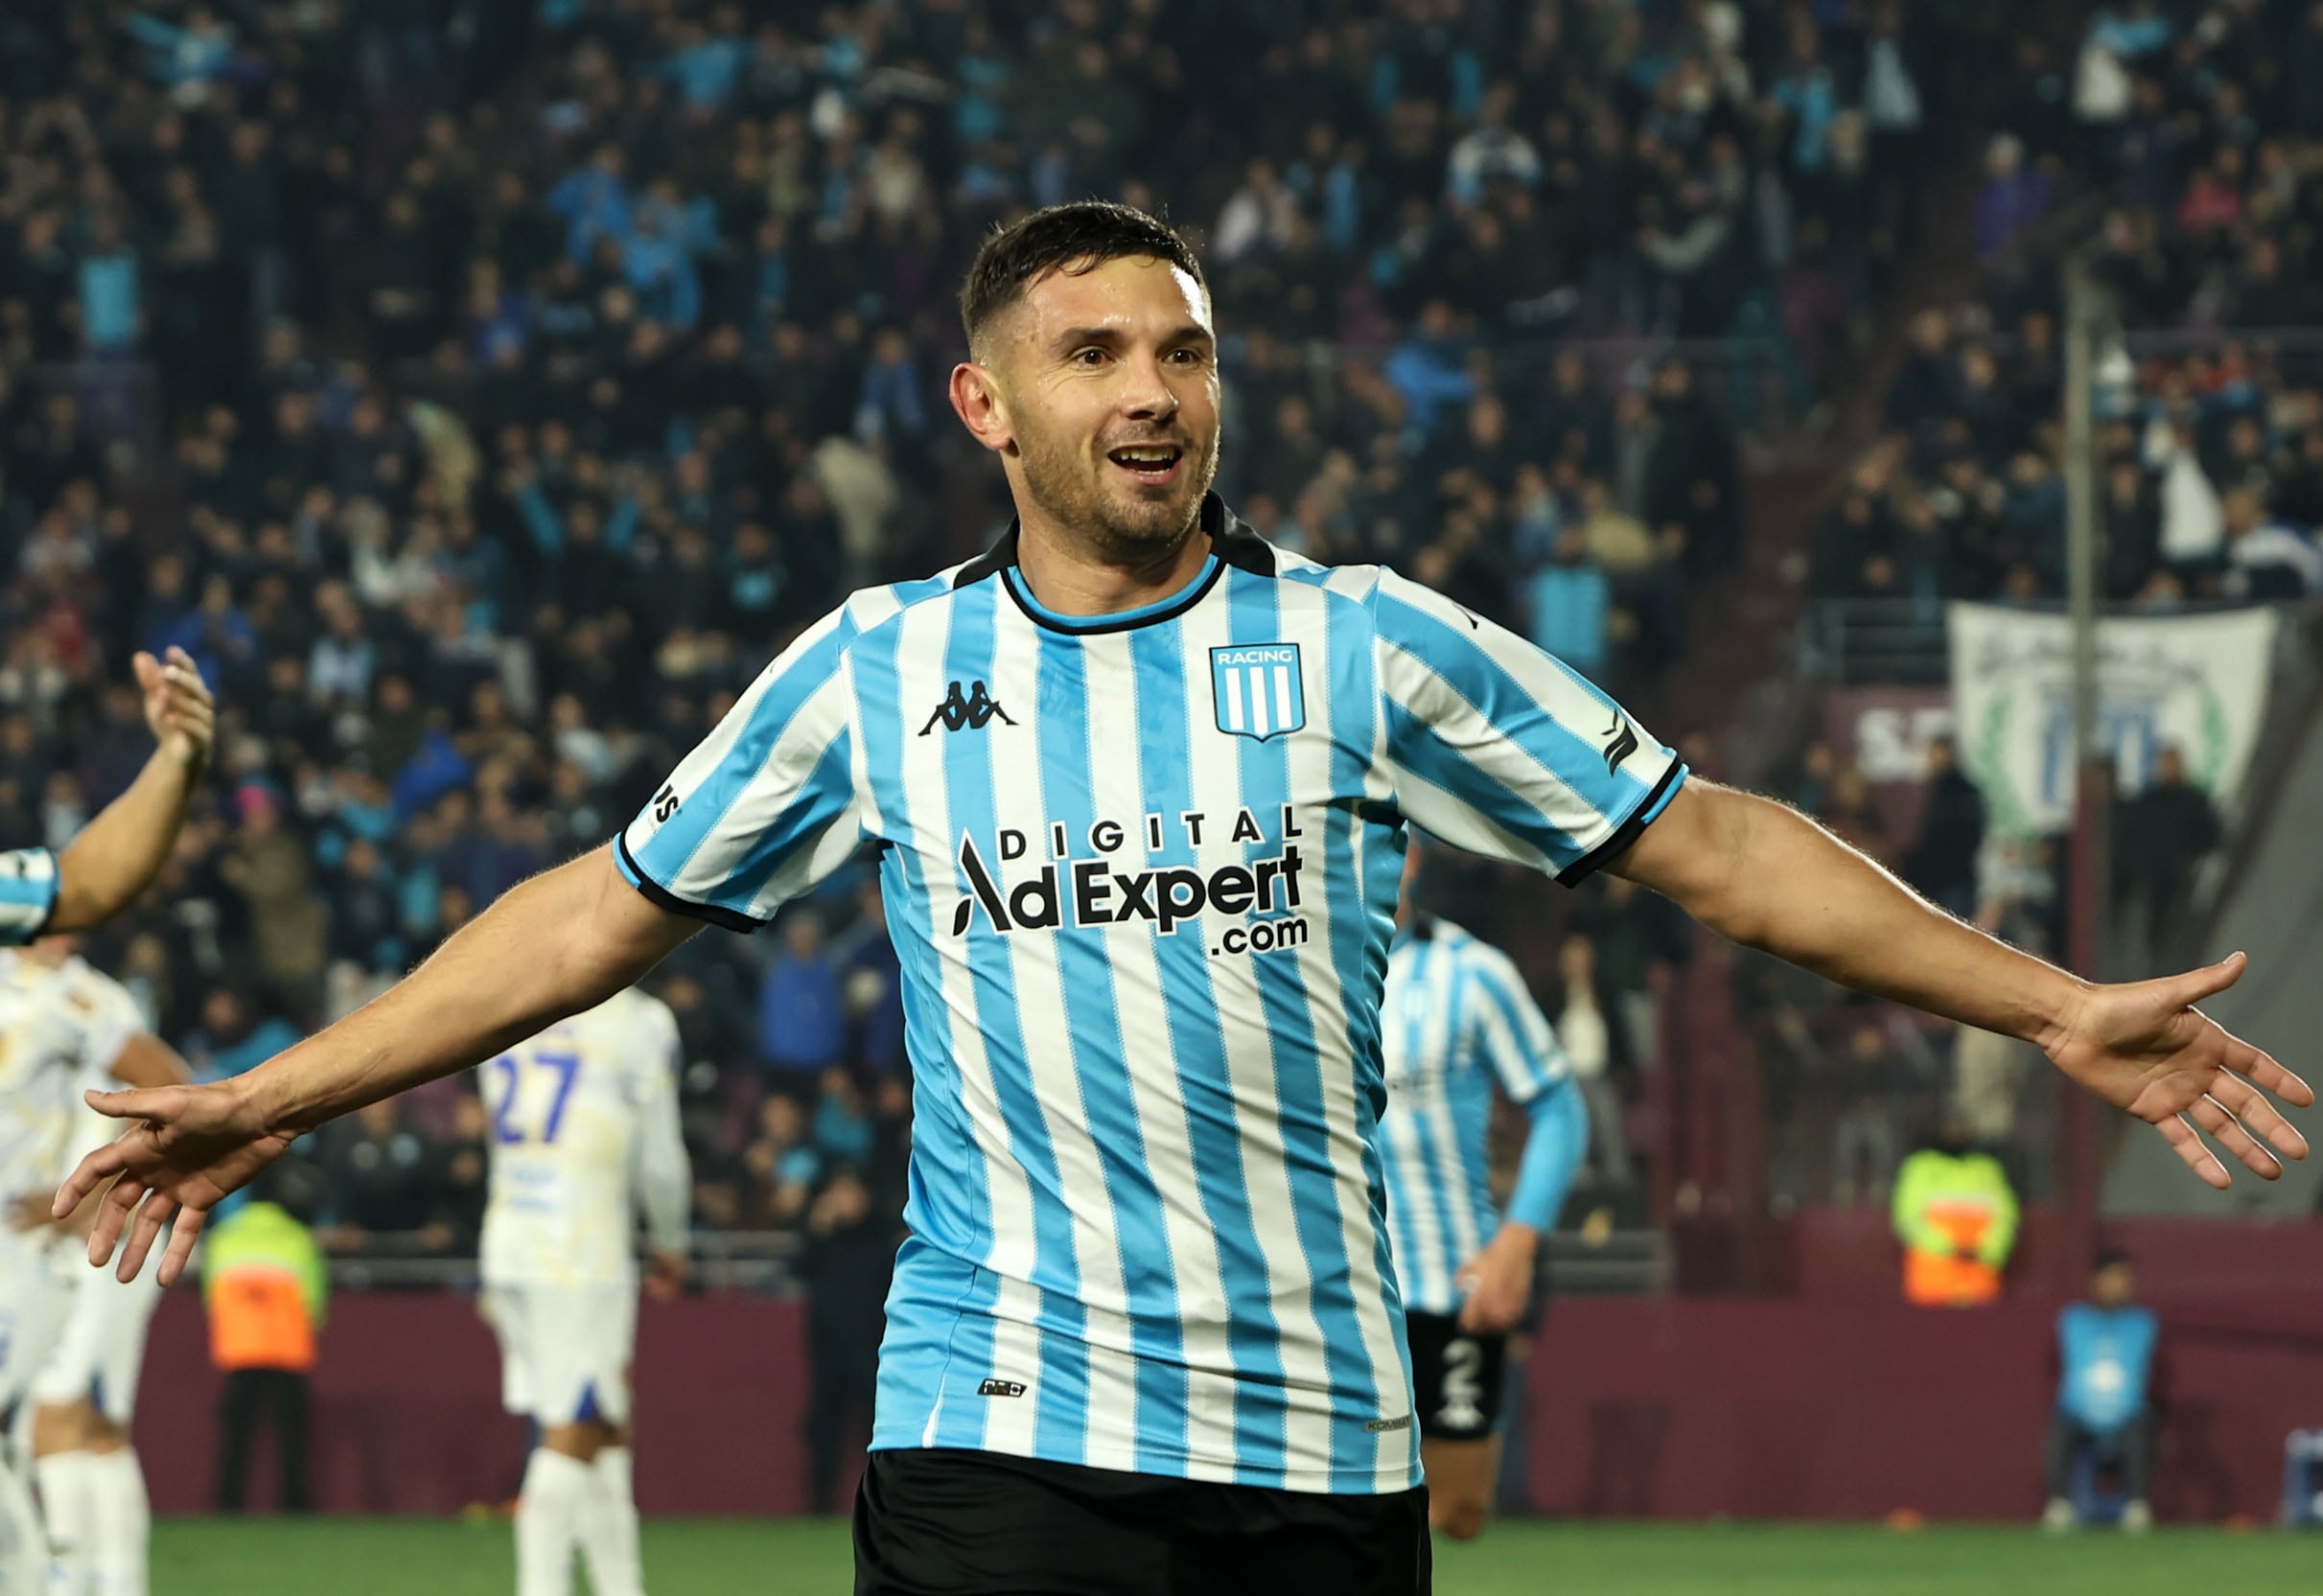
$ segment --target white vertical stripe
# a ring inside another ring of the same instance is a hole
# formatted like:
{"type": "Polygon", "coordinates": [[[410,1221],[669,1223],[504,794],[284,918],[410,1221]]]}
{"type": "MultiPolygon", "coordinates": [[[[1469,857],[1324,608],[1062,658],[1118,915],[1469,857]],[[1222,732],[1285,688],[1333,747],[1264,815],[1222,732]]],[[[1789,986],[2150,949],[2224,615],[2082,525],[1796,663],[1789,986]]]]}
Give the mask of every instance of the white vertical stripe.
{"type": "MultiPolygon", "coordinates": [[[[1411,1395],[1404,1379],[1399,1330],[1386,1307],[1386,1284],[1379,1267],[1379,1237],[1364,1168],[1365,1146],[1352,1040],[1335,946],[1338,916],[1366,914],[1360,896],[1340,904],[1319,890],[1311,894],[1312,934],[1295,955],[1315,1043],[1340,1224],[1363,1353],[1371,1366],[1382,1421],[1411,1414],[1411,1395]]],[[[1303,850],[1320,858],[1333,787],[1334,700],[1326,687],[1304,729],[1287,742],[1289,791],[1307,834],[1303,850]]],[[[1328,613],[1334,600],[1311,588],[1286,583],[1277,586],[1282,636],[1313,640],[1302,654],[1302,666],[1327,684],[1335,675],[1329,645],[1328,613]]],[[[1409,1476],[1415,1425],[1378,1434],[1373,1466],[1383,1488],[1401,1489],[1409,1476]]],[[[1373,829],[1358,821],[1350,827],[1351,880],[1360,888],[1366,848],[1373,845],[1373,829]]]]}
{"type": "Polygon", "coordinates": [[[1269,717],[1266,696],[1263,667],[1248,665],[1236,669],[1249,703],[1251,729],[1263,741],[1276,727],[1269,717]]]}
{"type": "MultiPolygon", "coordinates": [[[[1271,1046],[1262,1027],[1247,1021],[1265,1010],[1256,977],[1256,956],[1215,958],[1209,968],[1220,1013],[1246,1017],[1221,1026],[1221,1047],[1237,1108],[1244,1181],[1255,1235],[1266,1266],[1289,1404],[1283,1483],[1287,1488],[1314,1490],[1327,1486],[1331,1424],[1324,1334],[1312,1307],[1311,1275],[1296,1227],[1271,1046]]],[[[1218,812],[1219,796],[1242,793],[1239,755],[1249,745],[1200,726],[1188,706],[1189,785],[1198,806],[1211,808],[1213,821],[1203,831],[1197,867],[1206,872],[1242,861],[1245,849],[1231,841],[1231,827],[1218,812]]],[[[1230,643],[1228,605],[1215,602],[1198,605],[1181,620],[1189,682],[1213,647],[1230,643]]],[[[1194,1378],[1196,1404],[1230,1402],[1235,1382],[1196,1373],[1194,1378]]]]}
{"type": "Polygon", "coordinates": [[[1280,728],[1290,728],[1294,719],[1291,689],[1291,668],[1287,665],[1275,665],[1272,671],[1276,715],[1275,724],[1280,728]]]}
{"type": "Polygon", "coordinates": [[[1243,671],[1238,667],[1225,667],[1218,673],[1219,686],[1223,695],[1227,730],[1238,733],[1247,729],[1243,705],[1243,671]]]}

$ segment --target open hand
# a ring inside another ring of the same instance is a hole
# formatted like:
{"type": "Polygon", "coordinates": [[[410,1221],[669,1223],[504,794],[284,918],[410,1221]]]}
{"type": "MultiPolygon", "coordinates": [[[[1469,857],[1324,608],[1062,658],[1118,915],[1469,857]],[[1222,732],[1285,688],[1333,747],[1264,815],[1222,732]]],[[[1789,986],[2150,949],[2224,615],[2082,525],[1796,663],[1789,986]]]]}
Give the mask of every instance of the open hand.
{"type": "Polygon", "coordinates": [[[132,663],[149,726],[163,748],[187,767],[197,769],[207,762],[215,733],[215,704],[192,658],[181,648],[172,647],[165,662],[143,651],[134,656],[132,663]]]}
{"type": "Polygon", "coordinates": [[[2232,1176],[2195,1129],[2196,1125],[2262,1179],[2279,1178],[2284,1159],[2304,1159],[2309,1144],[2265,1095],[2270,1092],[2290,1107],[2310,1107],[2316,1099],[2311,1086],[2258,1049],[2230,1034],[2194,1006],[2235,984],[2248,964],[2240,952],[2218,964],[2156,981],[2089,987],[2076,1015],[2046,1050],[2056,1065],[2083,1088],[2156,1126],[2194,1171],[2215,1189],[2228,1188],[2232,1176]]]}
{"type": "Polygon", "coordinates": [[[136,1278],[157,1234],[174,1216],[176,1222],[157,1277],[165,1287],[179,1278],[209,1211],[227,1194],[246,1184],[290,1145],[291,1133],[267,1129],[256,1102],[236,1079],[214,1083],[84,1094],[89,1104],[103,1114],[131,1122],[116,1140],[84,1157],[59,1190],[50,1211],[58,1218],[72,1213],[91,1192],[113,1181],[100,1201],[87,1249],[91,1265],[104,1266],[128,1232],[117,1277],[126,1283],[136,1278]]]}

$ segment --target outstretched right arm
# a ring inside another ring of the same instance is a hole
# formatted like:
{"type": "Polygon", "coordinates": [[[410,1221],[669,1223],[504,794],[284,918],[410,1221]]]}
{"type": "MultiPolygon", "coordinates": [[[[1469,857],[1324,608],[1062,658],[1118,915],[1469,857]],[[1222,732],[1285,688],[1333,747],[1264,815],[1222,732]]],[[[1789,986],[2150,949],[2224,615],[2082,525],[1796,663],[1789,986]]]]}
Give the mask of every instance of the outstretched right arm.
{"type": "Polygon", "coordinates": [[[58,1194],[57,1212],[65,1213],[110,1179],[89,1244],[92,1263],[104,1264],[128,1231],[121,1276],[132,1279],[164,1222],[178,1217],[159,1276],[165,1285],[179,1275],[209,1208],[273,1160],[295,1137],[342,1113],[468,1067],[630,984],[700,927],[700,920],[650,901],[622,878],[605,847],[523,884],[450,939],[415,972],[374,1002],[247,1075],[213,1084],[90,1094],[92,1107],[133,1123],[114,1142],[84,1158],[58,1194]]]}

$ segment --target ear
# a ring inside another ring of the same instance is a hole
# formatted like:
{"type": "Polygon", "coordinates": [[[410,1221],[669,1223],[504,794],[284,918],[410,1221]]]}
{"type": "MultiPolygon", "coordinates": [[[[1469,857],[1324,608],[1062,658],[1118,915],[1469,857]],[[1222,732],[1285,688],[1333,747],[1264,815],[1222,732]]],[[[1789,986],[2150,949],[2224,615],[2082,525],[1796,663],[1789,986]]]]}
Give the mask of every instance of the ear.
{"type": "Polygon", "coordinates": [[[1007,404],[994,374],[983,365],[969,361],[958,364],[951,373],[948,388],[950,403],[964,426],[983,447],[995,451],[1008,451],[1015,442],[1007,404]]]}

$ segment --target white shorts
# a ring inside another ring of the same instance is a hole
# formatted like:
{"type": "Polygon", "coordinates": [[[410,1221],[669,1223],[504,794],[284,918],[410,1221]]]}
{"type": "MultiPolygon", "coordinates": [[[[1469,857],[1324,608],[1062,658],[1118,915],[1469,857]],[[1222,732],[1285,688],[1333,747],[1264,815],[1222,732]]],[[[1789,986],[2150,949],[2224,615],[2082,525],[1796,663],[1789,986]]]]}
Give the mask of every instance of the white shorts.
{"type": "Polygon", "coordinates": [[[592,1421],[625,1426],[631,1412],[629,1371],[635,1345],[637,1289],[632,1284],[570,1286],[512,1283],[486,1285],[478,1307],[498,1337],[503,1361],[503,1403],[507,1410],[548,1427],[592,1421]]]}
{"type": "Polygon", "coordinates": [[[29,1396],[39,1373],[53,1354],[73,1304],[76,1284],[57,1263],[50,1248],[0,1233],[0,1416],[29,1396]]]}
{"type": "Polygon", "coordinates": [[[156,1281],[157,1264],[152,1264],[136,1280],[125,1285],[109,1271],[91,1270],[73,1289],[71,1306],[59,1342],[34,1382],[34,1397],[41,1404],[60,1406],[85,1400],[114,1425],[127,1426],[132,1418],[150,1324],[163,1293],[156,1281]]]}

